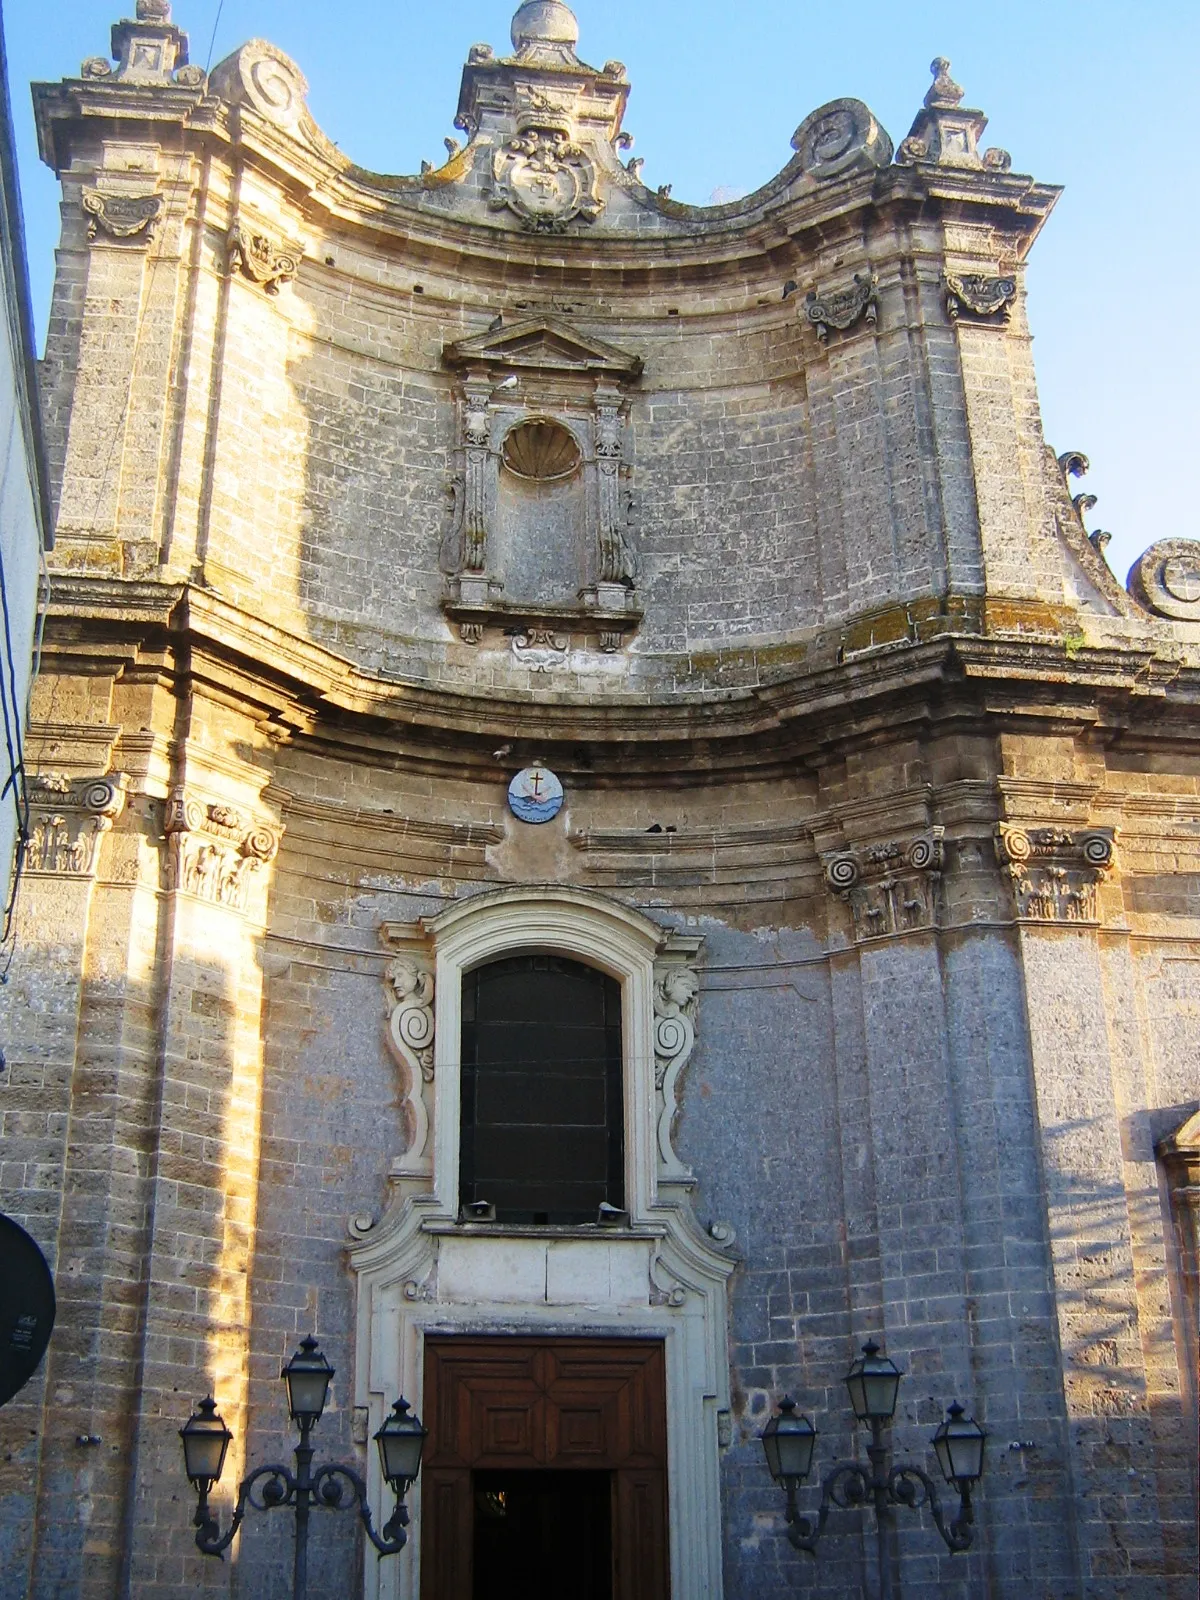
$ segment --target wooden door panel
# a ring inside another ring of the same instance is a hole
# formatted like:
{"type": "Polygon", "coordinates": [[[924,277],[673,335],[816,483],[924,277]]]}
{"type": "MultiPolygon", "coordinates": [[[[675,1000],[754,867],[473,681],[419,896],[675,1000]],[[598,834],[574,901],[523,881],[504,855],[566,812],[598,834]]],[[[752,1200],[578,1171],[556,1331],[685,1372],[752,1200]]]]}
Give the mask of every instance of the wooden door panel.
{"type": "Polygon", "coordinates": [[[473,1504],[470,1472],[454,1469],[425,1468],[422,1475],[421,1544],[421,1600],[472,1600],[473,1504]]]}
{"type": "Polygon", "coordinates": [[[665,1351],[659,1342],[445,1338],[430,1338],[426,1344],[425,1416],[433,1419],[427,1444],[421,1531],[422,1600],[471,1600],[474,1532],[473,1471],[542,1469],[612,1472],[614,1600],[669,1600],[666,1454],[665,1351]]]}
{"type": "Polygon", "coordinates": [[[538,1394],[514,1395],[495,1390],[489,1385],[487,1391],[473,1392],[470,1397],[468,1437],[461,1447],[472,1466],[476,1468],[546,1464],[546,1405],[544,1397],[538,1394]]]}
{"type": "Polygon", "coordinates": [[[664,1472],[634,1469],[617,1472],[616,1479],[614,1530],[615,1600],[669,1600],[669,1554],[666,1503],[666,1480],[664,1472]]]}

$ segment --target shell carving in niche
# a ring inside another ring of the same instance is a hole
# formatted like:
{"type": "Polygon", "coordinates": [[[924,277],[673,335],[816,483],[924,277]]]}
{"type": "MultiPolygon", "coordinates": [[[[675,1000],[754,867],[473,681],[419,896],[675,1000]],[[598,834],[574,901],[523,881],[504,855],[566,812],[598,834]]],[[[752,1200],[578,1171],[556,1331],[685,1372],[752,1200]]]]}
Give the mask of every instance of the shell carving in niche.
{"type": "Polygon", "coordinates": [[[541,482],[561,481],[575,475],[581,464],[581,453],[573,435],[562,425],[547,419],[534,419],[522,423],[511,430],[504,441],[502,452],[504,464],[509,471],[524,479],[541,482]]]}

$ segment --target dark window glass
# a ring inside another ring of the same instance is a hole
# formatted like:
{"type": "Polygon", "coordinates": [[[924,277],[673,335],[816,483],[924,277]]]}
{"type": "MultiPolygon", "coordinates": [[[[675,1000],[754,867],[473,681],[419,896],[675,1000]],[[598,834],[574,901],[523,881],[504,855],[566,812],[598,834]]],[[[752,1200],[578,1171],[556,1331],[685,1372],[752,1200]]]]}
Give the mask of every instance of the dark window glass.
{"type": "Polygon", "coordinates": [[[491,964],[464,976],[462,1023],[462,1124],[460,1182],[462,1204],[491,1202],[499,1222],[565,1224],[595,1221],[601,1202],[624,1206],[624,1171],[620,987],[614,979],[581,963],[544,955],[526,955],[491,964]]]}

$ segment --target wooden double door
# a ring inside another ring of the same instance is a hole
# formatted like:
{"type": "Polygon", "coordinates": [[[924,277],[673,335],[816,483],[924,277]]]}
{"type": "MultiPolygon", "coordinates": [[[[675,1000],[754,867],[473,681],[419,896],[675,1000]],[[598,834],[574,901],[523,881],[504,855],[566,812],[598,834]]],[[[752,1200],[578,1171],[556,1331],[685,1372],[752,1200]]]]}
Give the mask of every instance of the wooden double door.
{"type": "Polygon", "coordinates": [[[424,1417],[430,1429],[422,1472],[421,1600],[668,1600],[667,1459],[664,1349],[658,1341],[495,1338],[429,1338],[425,1347],[424,1417]]]}

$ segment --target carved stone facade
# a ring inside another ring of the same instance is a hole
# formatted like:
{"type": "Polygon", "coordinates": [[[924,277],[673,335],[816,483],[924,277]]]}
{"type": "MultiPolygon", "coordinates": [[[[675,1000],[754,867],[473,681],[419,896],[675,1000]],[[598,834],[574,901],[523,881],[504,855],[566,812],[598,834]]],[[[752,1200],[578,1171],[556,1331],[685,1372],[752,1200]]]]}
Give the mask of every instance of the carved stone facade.
{"type": "Polygon", "coordinates": [[[299,268],[300,252],[295,248],[276,245],[267,234],[238,222],[230,231],[227,243],[229,269],[231,273],[239,272],[252,282],[262,286],[268,294],[278,294],[280,286],[293,280],[299,268]]]}
{"type": "Polygon", "coordinates": [[[997,856],[1011,879],[1018,918],[1027,921],[1088,923],[1098,921],[1098,886],[1115,865],[1115,839],[1112,829],[1079,831],[1058,827],[1025,828],[1002,823],[997,830],[997,856]]]}
{"type": "Polygon", "coordinates": [[[881,842],[823,857],[827,885],[851,910],[856,940],[866,940],[931,929],[937,926],[940,877],[944,864],[944,828],[938,827],[909,840],[881,842]]]}
{"type": "Polygon", "coordinates": [[[172,792],[166,805],[165,832],[170,845],[169,888],[244,913],[254,877],[274,859],[280,843],[277,829],[250,821],[238,808],[223,803],[202,801],[181,788],[172,792]]]}
{"type": "Polygon", "coordinates": [[[162,212],[164,203],[160,195],[140,195],[105,194],[85,188],[82,194],[82,207],[88,218],[88,238],[94,241],[102,236],[119,241],[138,239],[148,243],[153,240],[155,226],[162,212]]]}
{"type": "Polygon", "coordinates": [[[863,319],[871,328],[876,325],[878,316],[877,279],[874,275],[864,276],[856,274],[852,286],[820,296],[816,290],[809,291],[805,301],[804,314],[824,344],[831,330],[846,331],[863,319]]]}
{"type": "MultiPolygon", "coordinates": [[[[112,58],[34,92],[41,151],[63,182],[63,240],[43,373],[58,539],[26,762],[36,779],[2,1036],[3,1208],[33,1230],[56,1266],[65,1332],[39,1381],[0,1414],[0,1600],[270,1595],[291,1581],[288,1519],[242,1530],[236,1567],[199,1557],[177,1453],[189,1403],[212,1391],[235,1435],[225,1481],[285,1448],[277,1373],[301,1336],[316,1332],[337,1371],[320,1447],[360,1468],[383,1506],[369,1439],[400,1391],[423,1413],[430,1339],[650,1340],[665,1352],[667,1590],[672,1600],[788,1600],[802,1583],[758,1437],[785,1392],[817,1421],[821,1468],[852,1447],[843,1372],[870,1335],[909,1373],[896,1446],[924,1462],[938,1401],[963,1403],[990,1435],[971,1553],[938,1563],[914,1526],[893,1574],[907,1600],[1194,1600],[1194,1341],[1187,1139],[1200,1103],[1199,541],[1156,543],[1123,586],[1107,566],[1080,455],[1041,437],[1024,274],[1059,190],[1008,168],[943,57],[899,151],[862,100],[838,98],[803,120],[775,178],[744,199],[695,208],[644,182],[624,124],[630,77],[617,59],[589,66],[567,5],[526,0],[505,44],[470,48],[445,162],[400,176],[364,172],[313,122],[301,69],[261,39],[201,72],[164,0],[117,24],[112,58]],[[591,965],[622,1028],[605,1044],[612,1197],[585,1222],[510,1224],[462,1207],[464,980],[487,964],[591,965]],[[162,200],[143,230],[114,238],[115,198],[162,200]],[[561,807],[521,806],[519,777],[553,773],[561,807]]],[[[312,1593],[440,1600],[433,1478],[411,1494],[411,1544],[397,1561],[360,1561],[349,1529],[313,1537],[312,1593]]],[[[812,1580],[830,1596],[875,1592],[873,1549],[849,1517],[812,1580]]]]}
{"type": "Polygon", "coordinates": [[[64,774],[42,773],[31,779],[29,833],[23,856],[24,870],[30,873],[86,877],[95,871],[100,840],[112,827],[125,805],[125,778],[73,779],[64,774]]]}
{"type": "Polygon", "coordinates": [[[947,272],[945,276],[947,311],[952,320],[956,320],[965,313],[974,318],[1006,317],[1017,292],[1017,281],[1011,277],[980,274],[959,274],[947,272]]]}

